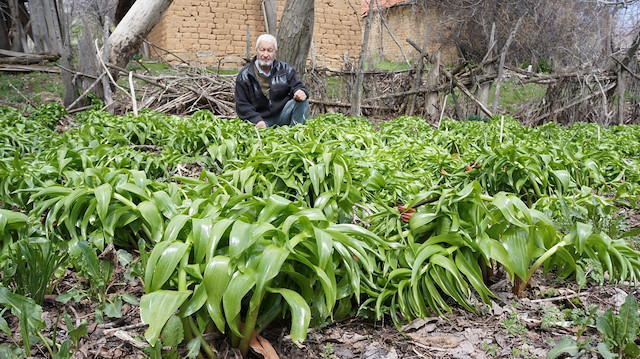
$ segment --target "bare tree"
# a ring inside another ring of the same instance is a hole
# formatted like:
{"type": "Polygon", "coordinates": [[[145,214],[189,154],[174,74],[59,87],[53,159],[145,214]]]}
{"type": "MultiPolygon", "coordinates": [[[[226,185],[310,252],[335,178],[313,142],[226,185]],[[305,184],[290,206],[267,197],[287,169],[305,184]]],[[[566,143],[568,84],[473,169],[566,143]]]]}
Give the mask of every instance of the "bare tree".
{"type": "Polygon", "coordinates": [[[151,31],[171,4],[173,0],[137,0],[131,8],[113,31],[109,38],[109,61],[117,66],[124,67],[138,50],[144,39],[151,31]]]}
{"type": "Polygon", "coordinates": [[[303,73],[306,66],[306,63],[311,45],[314,23],[314,0],[287,0],[281,18],[277,33],[278,45],[278,57],[293,66],[298,73],[303,73]]]}

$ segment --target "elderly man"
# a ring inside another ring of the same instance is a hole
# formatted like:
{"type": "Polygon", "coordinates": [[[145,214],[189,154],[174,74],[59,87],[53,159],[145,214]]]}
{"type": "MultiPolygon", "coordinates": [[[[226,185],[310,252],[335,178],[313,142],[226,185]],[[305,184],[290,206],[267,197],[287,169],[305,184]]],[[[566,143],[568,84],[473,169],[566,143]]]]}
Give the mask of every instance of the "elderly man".
{"type": "Polygon", "coordinates": [[[277,39],[270,34],[264,34],[258,37],[256,44],[256,55],[247,66],[242,69],[236,79],[235,93],[236,111],[239,118],[250,121],[257,127],[268,127],[286,125],[304,124],[309,115],[308,90],[302,82],[297,78],[295,69],[287,63],[276,59],[277,47],[277,39]]]}

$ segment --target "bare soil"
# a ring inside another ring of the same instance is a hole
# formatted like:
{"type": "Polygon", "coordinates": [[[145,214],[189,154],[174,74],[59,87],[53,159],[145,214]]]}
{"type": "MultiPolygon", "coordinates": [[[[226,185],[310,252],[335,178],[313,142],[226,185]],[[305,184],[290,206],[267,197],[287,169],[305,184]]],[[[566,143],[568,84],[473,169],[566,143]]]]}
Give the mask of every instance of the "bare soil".
{"type": "MultiPolygon", "coordinates": [[[[554,281],[553,275],[536,275],[520,299],[510,292],[510,284],[503,278],[489,287],[497,297],[493,299],[490,306],[481,305],[476,314],[454,306],[452,312],[443,317],[434,316],[409,322],[399,330],[389,321],[377,322],[356,317],[330,323],[321,328],[311,328],[301,348],[290,340],[286,323],[273,325],[260,334],[271,343],[280,358],[360,358],[367,359],[454,358],[544,358],[559,339],[565,336],[575,337],[582,327],[553,316],[554,308],[582,312],[590,305],[597,305],[600,313],[609,308],[619,308],[629,292],[640,298],[640,294],[636,289],[618,285],[588,285],[580,290],[574,282],[554,281]]],[[[74,322],[88,321],[88,333],[81,338],[72,358],[147,358],[143,336],[146,326],[140,322],[139,307],[125,303],[122,308],[122,317],[115,319],[106,318],[101,324],[96,322],[95,310],[98,303],[85,298],[77,302],[72,300],[64,304],[57,301],[58,293],[46,297],[43,307],[43,315],[48,327],[42,334],[51,339],[57,318],[63,318],[66,311],[74,322]]],[[[138,300],[145,293],[140,279],[127,282],[122,277],[123,268],[119,268],[109,284],[109,296],[131,292],[138,300]]],[[[218,358],[242,358],[238,351],[231,348],[223,337],[208,337],[218,351],[218,358]]],[[[87,288],[86,281],[69,272],[58,285],[59,293],[75,288],[87,288]]],[[[595,327],[588,327],[582,336],[582,340],[590,340],[594,347],[600,340],[595,327]]],[[[64,320],[58,320],[57,337],[59,342],[69,338],[64,320]]],[[[49,358],[46,349],[41,345],[31,351],[34,358],[49,358]]],[[[19,323],[14,319],[8,323],[15,334],[20,333],[19,323]]],[[[0,343],[11,343],[10,338],[0,333],[0,343]]],[[[594,353],[584,352],[581,358],[597,358],[594,353]]],[[[258,353],[250,352],[250,358],[263,358],[258,353]]],[[[19,337],[14,337],[17,342],[21,342],[19,337]]]]}

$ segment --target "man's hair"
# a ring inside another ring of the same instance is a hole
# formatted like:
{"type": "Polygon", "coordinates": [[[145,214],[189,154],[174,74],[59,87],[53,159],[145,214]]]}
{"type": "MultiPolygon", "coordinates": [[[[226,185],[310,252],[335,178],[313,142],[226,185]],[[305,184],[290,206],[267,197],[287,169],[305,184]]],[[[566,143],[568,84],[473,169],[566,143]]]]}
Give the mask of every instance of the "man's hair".
{"type": "Polygon", "coordinates": [[[269,34],[263,34],[259,36],[256,42],[256,49],[258,48],[260,43],[263,42],[273,43],[274,45],[274,50],[277,50],[277,41],[275,37],[269,34]]]}

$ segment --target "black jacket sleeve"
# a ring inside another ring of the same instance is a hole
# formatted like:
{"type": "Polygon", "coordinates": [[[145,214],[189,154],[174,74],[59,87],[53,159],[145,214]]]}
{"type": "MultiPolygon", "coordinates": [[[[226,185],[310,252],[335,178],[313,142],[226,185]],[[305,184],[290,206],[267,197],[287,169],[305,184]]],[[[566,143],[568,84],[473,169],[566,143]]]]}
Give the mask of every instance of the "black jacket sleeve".
{"type": "Polygon", "coordinates": [[[247,120],[255,124],[263,120],[254,103],[250,99],[252,98],[251,93],[251,84],[248,80],[248,75],[243,69],[236,78],[235,92],[236,114],[240,119],[247,120]]]}

